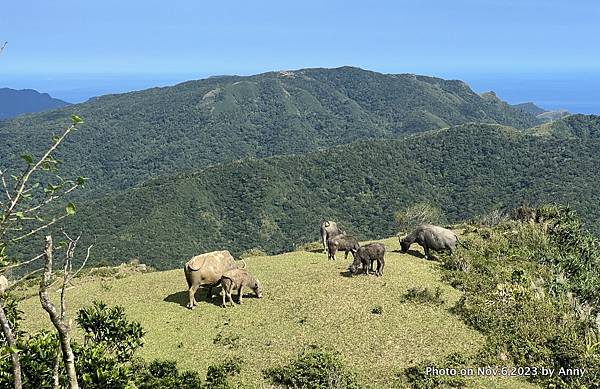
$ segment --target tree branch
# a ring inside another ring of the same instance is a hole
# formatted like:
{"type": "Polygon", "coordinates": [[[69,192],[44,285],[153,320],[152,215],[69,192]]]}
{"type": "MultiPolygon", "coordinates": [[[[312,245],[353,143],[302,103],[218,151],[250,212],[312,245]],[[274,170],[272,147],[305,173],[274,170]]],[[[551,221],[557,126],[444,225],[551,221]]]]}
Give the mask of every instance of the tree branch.
{"type": "Polygon", "coordinates": [[[76,184],[70,188],[63,193],[57,194],[59,195],[54,195],[50,197],[41,203],[36,206],[26,210],[23,213],[25,214],[30,213],[46,205],[52,201],[68,194],[79,187],[79,186],[80,185],[76,184]]]}
{"type": "Polygon", "coordinates": [[[22,377],[20,361],[20,357],[18,353],[16,341],[14,334],[4,310],[5,304],[4,298],[0,296],[0,323],[6,340],[8,344],[11,349],[10,353],[13,371],[14,387],[16,389],[22,389],[22,377]]]}
{"type": "MultiPolygon", "coordinates": [[[[8,220],[18,203],[25,189],[25,187],[31,176],[46,160],[56,149],[68,134],[75,128],[75,124],[71,124],[61,135],[35,164],[29,166],[24,173],[19,179],[15,185],[14,195],[9,207],[5,210],[4,220],[8,220]]],[[[4,235],[5,229],[0,230],[0,237],[4,235]]]]}
{"type": "Polygon", "coordinates": [[[66,214],[61,216],[56,219],[54,219],[50,222],[31,231],[21,236],[11,239],[12,242],[16,242],[32,235],[44,229],[49,227],[59,221],[67,217],[68,215],[66,214]]]}
{"type": "MultiPolygon", "coordinates": [[[[53,253],[53,247],[52,238],[49,234],[45,239],[45,260],[44,273],[40,284],[39,295],[42,306],[49,316],[54,326],[58,331],[60,342],[63,360],[67,373],[70,389],[79,389],[75,366],[75,358],[71,346],[71,341],[70,326],[58,313],[55,306],[50,300],[48,293],[48,286],[52,275],[53,253]]],[[[61,311],[64,304],[61,301],[61,311]]]]}

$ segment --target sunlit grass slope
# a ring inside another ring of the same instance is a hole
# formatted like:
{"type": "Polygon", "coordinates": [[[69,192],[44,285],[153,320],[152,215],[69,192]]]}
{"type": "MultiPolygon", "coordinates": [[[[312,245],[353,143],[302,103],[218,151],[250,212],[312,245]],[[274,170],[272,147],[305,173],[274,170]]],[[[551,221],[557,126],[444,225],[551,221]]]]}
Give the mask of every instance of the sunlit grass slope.
{"type": "MultiPolygon", "coordinates": [[[[147,359],[175,359],[181,368],[205,372],[208,365],[229,356],[238,356],[245,361],[238,379],[255,387],[269,387],[261,374],[264,368],[285,363],[306,348],[315,345],[339,351],[347,364],[356,372],[362,382],[377,388],[391,388],[398,372],[425,359],[442,360],[450,351],[474,352],[483,343],[482,335],[466,326],[459,318],[449,313],[449,309],[460,296],[459,292],[441,282],[435,264],[418,257],[397,252],[399,247],[397,239],[383,240],[388,250],[383,278],[359,276],[347,277],[345,273],[348,264],[339,253],[337,261],[327,261],[325,254],[299,251],[275,256],[250,258],[246,260],[249,268],[264,284],[264,298],[259,300],[248,296],[242,306],[225,309],[220,307],[220,296],[207,301],[204,291],[200,291],[199,305],[195,311],[186,310],[187,294],[183,271],[177,270],[132,275],[121,279],[82,281],[68,291],[69,313],[72,317],[78,308],[95,300],[101,300],[111,305],[123,305],[129,318],[139,321],[147,332],[144,346],[138,354],[147,359]],[[400,297],[411,287],[443,288],[444,305],[432,305],[402,302],[400,297]],[[382,307],[382,314],[372,313],[376,306],[382,307]]],[[[36,297],[30,297],[19,304],[24,313],[24,326],[28,331],[47,327],[49,322],[36,297]]],[[[505,379],[468,381],[471,387],[528,388],[525,382],[505,379]]]]}

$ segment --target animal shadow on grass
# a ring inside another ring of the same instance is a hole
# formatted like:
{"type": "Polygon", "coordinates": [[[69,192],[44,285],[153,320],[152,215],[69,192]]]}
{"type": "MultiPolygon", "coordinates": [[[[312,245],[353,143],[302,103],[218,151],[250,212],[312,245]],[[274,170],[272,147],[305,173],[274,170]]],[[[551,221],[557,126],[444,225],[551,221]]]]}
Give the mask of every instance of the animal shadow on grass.
{"type": "MultiPolygon", "coordinates": [[[[199,289],[196,293],[196,300],[199,304],[205,302],[210,303],[214,305],[220,306],[222,302],[221,296],[218,294],[219,290],[213,290],[214,294],[212,298],[208,298],[206,289],[199,288],[199,289]]],[[[173,303],[175,303],[187,308],[187,305],[189,301],[188,292],[187,290],[173,293],[164,298],[163,301],[173,303]]],[[[246,297],[244,294],[244,298],[246,297]]]]}
{"type": "MultiPolygon", "coordinates": [[[[404,254],[408,254],[422,259],[426,259],[425,258],[424,254],[416,250],[410,250],[410,249],[404,254]]],[[[399,252],[400,252],[400,250],[396,251],[399,252]]]]}

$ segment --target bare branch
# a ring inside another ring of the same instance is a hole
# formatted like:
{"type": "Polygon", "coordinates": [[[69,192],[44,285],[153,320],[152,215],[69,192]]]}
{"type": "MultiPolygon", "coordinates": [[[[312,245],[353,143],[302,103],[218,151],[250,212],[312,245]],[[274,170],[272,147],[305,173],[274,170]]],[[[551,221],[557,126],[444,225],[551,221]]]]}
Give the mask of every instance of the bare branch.
{"type": "Polygon", "coordinates": [[[35,274],[36,274],[42,271],[44,269],[40,268],[27,273],[27,274],[11,284],[6,290],[8,291],[13,289],[17,287],[20,284],[28,279],[35,274]]]}
{"type": "Polygon", "coordinates": [[[54,326],[58,331],[63,359],[69,382],[69,389],[79,389],[76,372],[74,354],[71,347],[71,330],[70,325],[61,318],[54,305],[51,301],[48,294],[48,286],[52,275],[53,249],[52,237],[48,235],[45,239],[45,260],[44,273],[40,284],[39,295],[42,306],[49,316],[54,326]]]}
{"type": "Polygon", "coordinates": [[[66,214],[54,219],[50,222],[31,231],[25,234],[15,238],[11,239],[12,242],[16,242],[35,234],[36,233],[40,231],[49,227],[59,221],[69,216],[66,214]]]}
{"type": "Polygon", "coordinates": [[[79,187],[79,186],[80,185],[76,184],[70,188],[63,193],[57,194],[59,195],[54,195],[50,197],[41,203],[36,206],[26,210],[23,213],[25,214],[30,213],[46,205],[56,199],[66,195],[68,194],[79,187]]]}
{"type": "Polygon", "coordinates": [[[8,43],[8,41],[5,41],[2,45],[1,47],[0,45],[0,54],[2,53],[8,43]]]}
{"type": "Polygon", "coordinates": [[[0,168],[0,177],[5,194],[10,202],[12,202],[12,198],[9,192],[7,183],[6,182],[4,175],[4,170],[3,172],[0,168]]]}
{"type": "Polygon", "coordinates": [[[33,262],[38,259],[44,256],[44,254],[39,254],[39,255],[31,259],[24,262],[20,262],[12,265],[6,266],[3,269],[5,270],[18,267],[29,264],[29,263],[33,262]]]}
{"type": "Polygon", "coordinates": [[[94,239],[94,243],[89,246],[88,245],[86,257],[81,265],[78,270],[69,277],[68,281],[70,281],[77,276],[77,275],[85,266],[90,256],[91,250],[95,244],[96,242],[96,236],[94,239]]]}

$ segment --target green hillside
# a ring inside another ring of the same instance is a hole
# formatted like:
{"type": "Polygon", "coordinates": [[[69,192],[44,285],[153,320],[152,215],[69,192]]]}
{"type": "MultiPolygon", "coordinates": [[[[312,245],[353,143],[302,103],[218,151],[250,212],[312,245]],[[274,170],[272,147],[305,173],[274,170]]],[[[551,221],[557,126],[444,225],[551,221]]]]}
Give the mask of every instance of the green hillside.
{"type": "MultiPolygon", "coordinates": [[[[484,336],[464,324],[458,316],[448,313],[462,293],[442,283],[435,264],[410,255],[396,253],[399,247],[397,239],[386,239],[388,250],[385,273],[382,278],[360,276],[351,278],[342,275],[349,263],[343,260],[328,261],[322,253],[294,252],[272,257],[259,257],[247,259],[248,266],[263,283],[265,296],[260,300],[251,297],[245,298],[243,305],[227,309],[219,308],[220,299],[206,300],[204,292],[199,292],[199,306],[193,312],[184,307],[187,297],[185,280],[181,270],[132,275],[121,279],[83,279],[68,290],[69,309],[71,313],[94,300],[104,300],[108,305],[122,305],[130,318],[140,322],[146,331],[145,344],[138,355],[146,359],[175,359],[181,368],[205,372],[208,365],[232,356],[243,361],[242,373],[234,379],[246,388],[273,387],[263,378],[262,369],[287,363],[303,350],[315,345],[340,352],[344,361],[358,376],[359,382],[372,388],[392,388],[404,368],[429,360],[441,361],[451,352],[474,353],[484,344],[484,336]],[[412,287],[442,288],[442,305],[402,302],[401,297],[412,287]],[[381,314],[373,313],[374,307],[381,307],[381,314]]],[[[31,331],[45,328],[48,324],[47,316],[35,296],[20,302],[19,306],[24,312],[24,329],[31,331]]],[[[467,388],[528,388],[534,386],[516,379],[478,377],[467,381],[467,388]]]]}
{"type": "Polygon", "coordinates": [[[87,102],[44,113],[27,115],[0,123],[0,144],[4,145],[0,158],[0,166],[11,167],[25,151],[36,155],[47,145],[52,135],[65,125],[72,112],[87,120],[80,132],[72,136],[65,145],[63,174],[89,176],[89,190],[77,196],[97,197],[108,192],[125,189],[157,176],[205,167],[209,165],[243,158],[307,152],[364,139],[397,137],[402,134],[424,131],[469,122],[497,123],[523,128],[539,124],[534,116],[509,106],[498,99],[484,99],[472,91],[465,83],[409,74],[382,74],[349,67],[334,69],[307,69],[285,72],[272,72],[247,77],[227,76],[187,82],[174,86],[95,98],[87,102]]]}
{"type": "Polygon", "coordinates": [[[590,180],[589,173],[600,170],[600,140],[526,135],[512,128],[493,125],[469,124],[397,140],[363,141],[311,154],[236,161],[192,173],[153,180],[123,193],[79,205],[79,211],[67,229],[82,232],[88,239],[97,234],[93,258],[97,262],[120,263],[135,258],[161,269],[179,267],[183,260],[196,253],[226,248],[238,255],[251,248],[258,248],[271,253],[291,250],[295,245],[316,240],[320,221],[328,217],[341,222],[345,229],[361,238],[389,236],[396,233],[393,213],[417,202],[428,202],[440,208],[450,222],[464,220],[497,208],[512,207],[523,202],[556,202],[570,205],[579,210],[594,231],[600,231],[600,206],[593,195],[600,190],[598,180],[590,180]]]}
{"type": "Polygon", "coordinates": [[[557,137],[564,138],[576,138],[585,140],[594,139],[600,139],[600,116],[592,115],[574,114],[555,121],[537,126],[527,131],[540,135],[545,135],[550,134],[557,137]]]}

